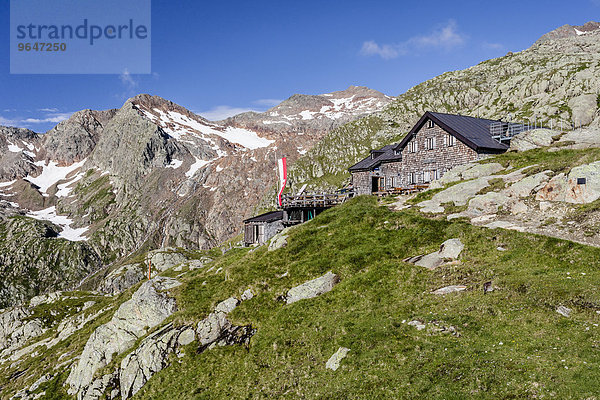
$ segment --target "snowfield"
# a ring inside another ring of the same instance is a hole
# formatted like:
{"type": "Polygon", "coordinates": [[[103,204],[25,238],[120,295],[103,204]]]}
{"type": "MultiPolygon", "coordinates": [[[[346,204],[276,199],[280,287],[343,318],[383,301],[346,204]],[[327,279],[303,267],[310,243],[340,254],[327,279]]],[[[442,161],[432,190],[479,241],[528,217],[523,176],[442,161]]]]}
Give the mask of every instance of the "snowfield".
{"type": "Polygon", "coordinates": [[[57,237],[73,241],[84,241],[88,239],[83,235],[88,229],[88,227],[78,228],[71,228],[72,220],[66,216],[61,216],[56,214],[56,208],[53,206],[46,209],[29,212],[26,216],[43,221],[48,221],[62,228],[62,230],[57,237]]]}
{"type": "Polygon", "coordinates": [[[35,165],[42,166],[43,169],[41,174],[36,177],[29,175],[24,179],[39,187],[39,191],[46,197],[48,196],[47,191],[51,186],[64,179],[72,172],[82,167],[86,160],[82,160],[69,166],[63,167],[59,167],[55,161],[51,161],[47,164],[43,161],[36,162],[35,165]]]}

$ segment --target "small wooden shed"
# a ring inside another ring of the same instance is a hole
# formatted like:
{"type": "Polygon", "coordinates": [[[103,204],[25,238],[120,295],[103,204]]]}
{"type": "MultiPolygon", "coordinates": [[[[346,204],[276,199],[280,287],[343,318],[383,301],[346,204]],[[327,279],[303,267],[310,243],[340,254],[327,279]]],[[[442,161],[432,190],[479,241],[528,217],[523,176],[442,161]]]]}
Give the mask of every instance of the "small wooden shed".
{"type": "Polygon", "coordinates": [[[244,245],[249,246],[257,244],[260,245],[265,243],[284,228],[283,223],[283,211],[275,211],[269,212],[244,220],[244,245]]]}

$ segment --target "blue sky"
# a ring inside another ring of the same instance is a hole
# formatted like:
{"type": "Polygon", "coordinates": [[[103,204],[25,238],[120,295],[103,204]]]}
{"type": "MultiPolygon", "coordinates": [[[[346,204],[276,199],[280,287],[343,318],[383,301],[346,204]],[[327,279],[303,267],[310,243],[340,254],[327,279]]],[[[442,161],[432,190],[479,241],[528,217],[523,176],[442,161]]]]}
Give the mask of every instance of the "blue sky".
{"type": "Polygon", "coordinates": [[[119,108],[127,98],[141,92],[159,95],[213,119],[252,109],[262,111],[295,93],[316,94],[346,89],[349,85],[364,85],[391,95],[399,95],[414,85],[447,71],[466,68],[484,60],[527,48],[541,35],[563,24],[577,25],[600,18],[600,0],[544,1],[430,1],[426,2],[382,1],[233,1],[225,2],[152,0],[152,74],[72,75],[10,75],[9,70],[9,0],[0,1],[0,125],[24,126],[39,132],[45,131],[75,111],[87,108],[96,109],[119,108]]]}

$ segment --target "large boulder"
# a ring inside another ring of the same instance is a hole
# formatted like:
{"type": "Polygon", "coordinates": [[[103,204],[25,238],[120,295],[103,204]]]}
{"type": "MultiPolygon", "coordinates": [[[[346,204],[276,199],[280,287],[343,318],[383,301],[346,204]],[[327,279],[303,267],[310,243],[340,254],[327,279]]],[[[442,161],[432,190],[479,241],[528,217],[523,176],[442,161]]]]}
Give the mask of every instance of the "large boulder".
{"type": "Polygon", "coordinates": [[[545,171],[526,177],[514,183],[509,187],[505,191],[508,196],[519,198],[524,198],[529,196],[536,190],[540,188],[542,184],[546,183],[550,179],[549,175],[553,171],[545,171]]]}
{"type": "Polygon", "coordinates": [[[187,258],[182,254],[173,249],[167,248],[151,251],[146,256],[146,264],[150,262],[153,270],[164,271],[177,265],[187,261],[187,258]]]}
{"type": "Polygon", "coordinates": [[[95,373],[112,361],[114,355],[121,353],[130,348],[138,339],[146,334],[148,330],[160,324],[177,309],[175,300],[167,296],[164,291],[180,284],[176,279],[157,277],[146,282],[133,294],[132,298],[121,305],[109,322],[99,327],[92,333],[85,346],[77,364],[72,370],[66,382],[69,386],[68,393],[74,395],[87,388],[93,380],[95,373]]]}
{"type": "Polygon", "coordinates": [[[340,280],[339,276],[330,271],[318,278],[311,280],[289,290],[285,298],[287,304],[291,304],[301,300],[313,298],[332,290],[333,288],[340,280]]]}
{"type": "Polygon", "coordinates": [[[510,144],[510,151],[517,151],[521,152],[537,148],[550,146],[556,137],[560,136],[560,133],[556,131],[548,129],[534,129],[519,134],[513,137],[510,144]]]}
{"type": "Polygon", "coordinates": [[[450,202],[457,206],[465,205],[469,199],[473,197],[480,191],[489,185],[488,181],[492,177],[481,177],[476,179],[457,184],[446,189],[434,195],[431,200],[424,201],[418,204],[422,212],[429,213],[440,213],[445,211],[442,204],[450,202]]]}
{"type": "Polygon", "coordinates": [[[584,94],[571,99],[568,104],[572,111],[573,120],[576,126],[584,126],[589,124],[594,118],[596,113],[597,107],[597,94],[584,94]]]}
{"type": "Polygon", "coordinates": [[[551,179],[548,183],[537,192],[536,196],[536,200],[541,201],[561,201],[578,204],[589,203],[600,198],[600,160],[592,163],[572,168],[568,175],[560,174],[551,179]]]}

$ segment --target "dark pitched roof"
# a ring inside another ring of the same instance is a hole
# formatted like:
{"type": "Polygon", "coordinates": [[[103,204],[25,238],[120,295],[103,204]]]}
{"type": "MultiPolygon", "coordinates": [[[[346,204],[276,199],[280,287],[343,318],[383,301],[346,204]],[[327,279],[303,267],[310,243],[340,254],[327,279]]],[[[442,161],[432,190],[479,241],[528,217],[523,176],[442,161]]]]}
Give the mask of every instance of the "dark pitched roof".
{"type": "Polygon", "coordinates": [[[354,172],[364,170],[370,170],[385,162],[400,161],[402,156],[395,153],[394,149],[395,145],[387,145],[377,150],[371,150],[371,155],[355,164],[349,168],[349,171],[354,172]]]}
{"type": "Polygon", "coordinates": [[[400,149],[404,147],[412,137],[412,134],[418,131],[426,121],[430,119],[474,150],[479,151],[502,152],[507,150],[508,146],[499,142],[492,138],[490,131],[490,125],[501,121],[478,118],[467,116],[440,113],[427,111],[412,129],[409,133],[395,148],[400,149]]]}
{"type": "Polygon", "coordinates": [[[267,223],[283,219],[283,211],[272,211],[247,219],[243,221],[244,223],[253,222],[263,222],[267,223]]]}

